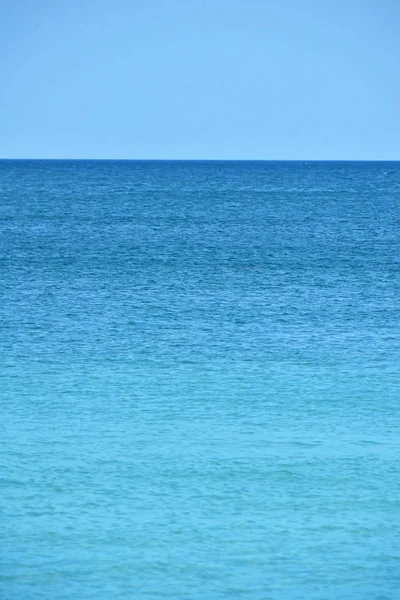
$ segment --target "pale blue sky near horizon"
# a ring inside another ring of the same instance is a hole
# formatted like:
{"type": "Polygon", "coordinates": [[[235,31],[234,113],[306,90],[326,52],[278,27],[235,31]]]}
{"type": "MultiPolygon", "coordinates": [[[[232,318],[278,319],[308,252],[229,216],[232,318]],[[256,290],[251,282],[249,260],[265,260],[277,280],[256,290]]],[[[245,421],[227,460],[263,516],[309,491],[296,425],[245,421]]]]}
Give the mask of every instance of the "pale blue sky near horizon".
{"type": "Polygon", "coordinates": [[[0,94],[0,158],[94,158],[133,159],[400,160],[400,68],[400,2],[393,0],[325,0],[286,0],[270,2],[265,0],[171,0],[163,2],[159,0],[80,0],[0,0],[0,55],[2,90],[0,94]]]}

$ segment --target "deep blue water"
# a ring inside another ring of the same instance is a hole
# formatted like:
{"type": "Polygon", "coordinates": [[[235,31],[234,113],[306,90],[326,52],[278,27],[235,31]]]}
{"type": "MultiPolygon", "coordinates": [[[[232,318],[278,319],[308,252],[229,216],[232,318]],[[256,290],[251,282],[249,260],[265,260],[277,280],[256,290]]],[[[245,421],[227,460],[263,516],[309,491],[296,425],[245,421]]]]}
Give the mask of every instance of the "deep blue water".
{"type": "Polygon", "coordinates": [[[399,444],[400,338],[400,163],[0,161],[0,303],[1,487],[1,596],[6,600],[162,600],[354,600],[394,600],[400,597],[400,489],[399,444]]]}

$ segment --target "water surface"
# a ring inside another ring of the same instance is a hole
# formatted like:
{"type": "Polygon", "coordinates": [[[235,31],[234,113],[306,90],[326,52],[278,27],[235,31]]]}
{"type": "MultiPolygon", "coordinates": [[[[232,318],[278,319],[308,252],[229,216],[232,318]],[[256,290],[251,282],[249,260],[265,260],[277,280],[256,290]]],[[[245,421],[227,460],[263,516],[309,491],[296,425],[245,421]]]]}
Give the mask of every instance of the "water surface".
{"type": "Polygon", "coordinates": [[[400,502],[398,408],[400,385],[400,163],[47,161],[0,161],[0,348],[0,383],[2,438],[2,494],[1,595],[7,600],[134,599],[231,600],[396,600],[400,586],[400,502]]]}

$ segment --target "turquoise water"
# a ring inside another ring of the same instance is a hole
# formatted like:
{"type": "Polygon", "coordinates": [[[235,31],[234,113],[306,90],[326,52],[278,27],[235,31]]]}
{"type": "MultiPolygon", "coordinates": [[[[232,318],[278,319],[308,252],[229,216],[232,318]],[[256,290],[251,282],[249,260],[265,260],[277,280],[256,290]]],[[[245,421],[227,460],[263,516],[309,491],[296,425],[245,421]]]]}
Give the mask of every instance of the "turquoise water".
{"type": "Polygon", "coordinates": [[[400,385],[400,163],[357,163],[0,161],[1,341],[2,359],[0,364],[2,488],[1,596],[7,600],[240,599],[259,600],[398,599],[400,586],[400,494],[398,408],[400,385]]]}

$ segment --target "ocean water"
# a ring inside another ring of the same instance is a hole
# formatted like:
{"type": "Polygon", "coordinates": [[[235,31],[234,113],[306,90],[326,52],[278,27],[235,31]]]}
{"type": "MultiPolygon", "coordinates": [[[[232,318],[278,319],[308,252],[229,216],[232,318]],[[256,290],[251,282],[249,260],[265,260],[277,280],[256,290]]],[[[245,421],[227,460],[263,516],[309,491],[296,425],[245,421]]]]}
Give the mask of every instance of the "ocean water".
{"type": "Polygon", "coordinates": [[[400,597],[400,485],[399,446],[400,340],[400,163],[279,162],[0,161],[0,244],[1,548],[1,597],[7,600],[164,600],[394,600],[400,597]]]}

